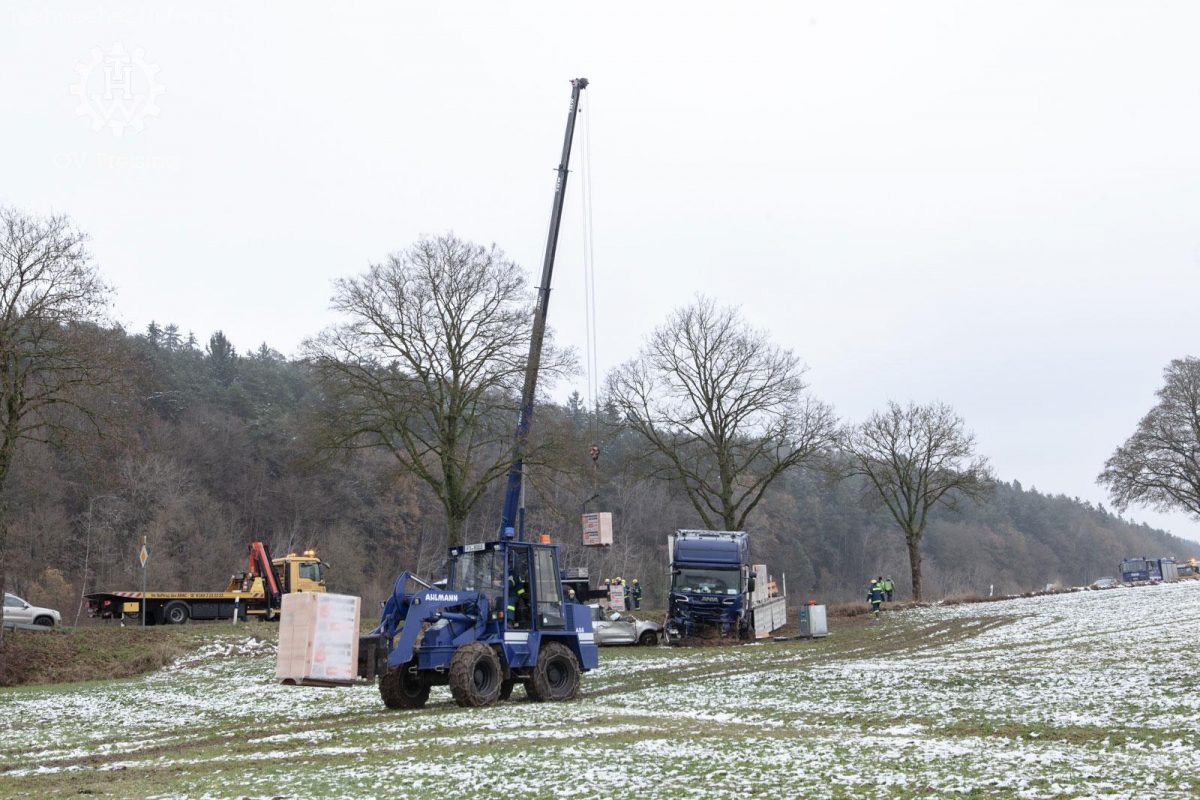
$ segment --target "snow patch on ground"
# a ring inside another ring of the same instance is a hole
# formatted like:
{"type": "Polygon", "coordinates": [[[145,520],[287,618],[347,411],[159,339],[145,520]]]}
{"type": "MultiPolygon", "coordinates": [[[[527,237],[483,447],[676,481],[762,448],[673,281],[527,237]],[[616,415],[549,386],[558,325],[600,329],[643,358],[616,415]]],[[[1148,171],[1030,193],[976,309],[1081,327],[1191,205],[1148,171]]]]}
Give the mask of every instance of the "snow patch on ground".
{"type": "Polygon", "coordinates": [[[565,704],[506,703],[486,710],[458,710],[444,687],[436,687],[424,712],[387,712],[369,684],[347,688],[285,687],[273,682],[274,647],[252,638],[215,642],[169,668],[141,679],[0,694],[0,771],[0,782],[21,791],[62,772],[82,777],[92,771],[167,773],[179,784],[162,797],[363,797],[392,785],[415,797],[523,796],[721,798],[786,794],[811,798],[968,795],[1029,798],[1193,797],[1200,768],[1200,657],[1193,641],[1200,624],[1200,581],[1122,591],[1083,592],[994,603],[933,607],[885,617],[858,651],[825,660],[812,641],[752,647],[604,651],[603,668],[586,676],[582,700],[565,704]]]}

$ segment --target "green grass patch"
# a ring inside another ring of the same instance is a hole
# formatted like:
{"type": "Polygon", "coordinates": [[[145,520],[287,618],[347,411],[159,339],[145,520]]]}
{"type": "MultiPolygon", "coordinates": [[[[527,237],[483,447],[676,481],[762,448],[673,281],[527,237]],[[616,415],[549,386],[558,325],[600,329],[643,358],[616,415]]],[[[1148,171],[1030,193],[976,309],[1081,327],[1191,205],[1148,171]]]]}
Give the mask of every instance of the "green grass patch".
{"type": "Polygon", "coordinates": [[[65,683],[133,677],[159,669],[210,641],[233,636],[274,640],[278,636],[276,624],[251,622],[234,626],[228,623],[197,624],[151,627],[107,625],[82,628],[64,628],[43,632],[18,630],[5,632],[3,643],[6,669],[0,679],[0,686],[8,687],[65,683]]]}

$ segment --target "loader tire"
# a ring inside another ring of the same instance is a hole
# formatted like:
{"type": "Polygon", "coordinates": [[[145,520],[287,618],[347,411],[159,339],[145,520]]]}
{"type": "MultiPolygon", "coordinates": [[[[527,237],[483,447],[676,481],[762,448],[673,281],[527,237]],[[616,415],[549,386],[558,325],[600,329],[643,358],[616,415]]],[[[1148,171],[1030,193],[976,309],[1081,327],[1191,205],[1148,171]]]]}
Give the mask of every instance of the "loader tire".
{"type": "Polygon", "coordinates": [[[558,642],[547,642],[540,647],[537,660],[532,677],[525,685],[530,699],[536,702],[572,700],[577,696],[580,680],[580,668],[576,656],[570,649],[558,642]]]}
{"type": "Polygon", "coordinates": [[[472,642],[459,648],[455,653],[451,661],[449,675],[449,684],[453,698],[459,707],[481,707],[493,704],[499,699],[502,681],[501,665],[498,657],[492,648],[480,642],[472,642]]]}
{"type": "Polygon", "coordinates": [[[509,680],[502,681],[498,699],[501,701],[505,701],[510,700],[516,681],[511,679],[509,680]]]}
{"type": "Polygon", "coordinates": [[[424,707],[430,694],[430,686],[424,679],[410,671],[411,662],[397,669],[388,671],[379,677],[379,687],[381,696],[386,707],[393,709],[415,709],[424,707]]]}
{"type": "Polygon", "coordinates": [[[162,613],[162,619],[165,624],[171,624],[175,625],[187,623],[190,617],[190,611],[187,603],[180,601],[173,601],[166,606],[162,613]]]}

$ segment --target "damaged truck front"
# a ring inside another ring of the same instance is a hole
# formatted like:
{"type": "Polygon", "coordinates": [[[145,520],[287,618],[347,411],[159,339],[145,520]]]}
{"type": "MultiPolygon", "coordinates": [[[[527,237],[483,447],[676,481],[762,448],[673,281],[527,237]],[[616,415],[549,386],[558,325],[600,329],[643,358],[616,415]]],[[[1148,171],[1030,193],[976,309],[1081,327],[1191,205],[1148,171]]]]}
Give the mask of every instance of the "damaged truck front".
{"type": "Polygon", "coordinates": [[[751,568],[747,534],[742,532],[679,530],[670,535],[668,542],[671,576],[667,621],[665,629],[668,642],[677,643],[707,633],[715,633],[721,637],[752,638],[755,633],[751,600],[755,579],[751,568]]]}

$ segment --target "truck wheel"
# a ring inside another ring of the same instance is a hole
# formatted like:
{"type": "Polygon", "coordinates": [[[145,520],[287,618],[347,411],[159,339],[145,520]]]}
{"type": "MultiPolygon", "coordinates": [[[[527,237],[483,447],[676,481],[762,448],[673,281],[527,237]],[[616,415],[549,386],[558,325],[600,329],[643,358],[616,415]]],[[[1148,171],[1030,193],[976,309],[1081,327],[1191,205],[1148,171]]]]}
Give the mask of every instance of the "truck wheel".
{"type": "Polygon", "coordinates": [[[642,646],[654,646],[658,644],[658,635],[655,631],[647,630],[641,634],[638,640],[638,644],[642,646]]]}
{"type": "Polygon", "coordinates": [[[54,626],[54,621],[52,617],[43,615],[38,617],[33,620],[33,624],[37,626],[52,627],[54,626]]]}
{"type": "Polygon", "coordinates": [[[494,704],[499,697],[502,682],[500,662],[495,652],[488,646],[480,642],[471,642],[461,647],[455,652],[451,662],[449,674],[449,683],[455,702],[462,707],[480,707],[494,704]]]}
{"type": "Polygon", "coordinates": [[[516,682],[516,680],[508,680],[502,681],[498,699],[501,701],[506,701],[510,699],[516,682]]]}
{"type": "Polygon", "coordinates": [[[424,708],[430,693],[430,686],[421,676],[410,671],[412,661],[397,669],[388,671],[379,677],[380,694],[386,707],[393,709],[403,708],[408,709],[424,708]]]}
{"type": "Polygon", "coordinates": [[[569,700],[575,698],[578,692],[580,677],[580,670],[578,662],[573,652],[559,642],[549,642],[541,646],[531,680],[526,683],[526,689],[530,699],[536,702],[569,700]]]}
{"type": "Polygon", "coordinates": [[[747,641],[754,638],[755,625],[753,612],[750,612],[744,620],[739,623],[738,633],[739,637],[742,641],[747,641]]]}
{"type": "Polygon", "coordinates": [[[165,624],[184,624],[190,619],[190,613],[188,605],[181,601],[173,601],[166,606],[163,612],[163,620],[165,624]]]}

